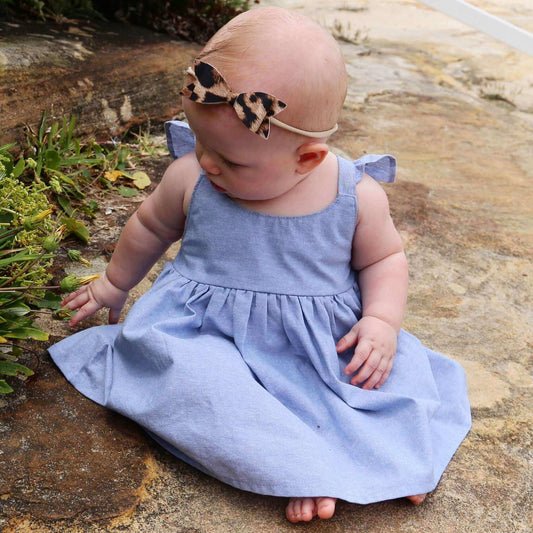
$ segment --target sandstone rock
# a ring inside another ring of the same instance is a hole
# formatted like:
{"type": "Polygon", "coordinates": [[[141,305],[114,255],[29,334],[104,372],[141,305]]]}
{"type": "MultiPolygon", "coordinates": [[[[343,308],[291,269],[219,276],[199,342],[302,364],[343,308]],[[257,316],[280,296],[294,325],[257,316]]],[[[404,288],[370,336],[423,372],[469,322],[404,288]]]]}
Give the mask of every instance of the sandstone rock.
{"type": "Polygon", "coordinates": [[[35,368],[36,376],[25,386],[25,398],[19,403],[10,398],[9,404],[0,410],[1,452],[0,471],[0,516],[16,519],[28,515],[34,520],[50,521],[74,518],[88,520],[108,519],[131,511],[138,503],[142,494],[142,487],[149,477],[151,456],[144,436],[135,424],[87,400],[68,385],[46,354],[39,354],[39,367],[35,368]]]}
{"type": "Polygon", "coordinates": [[[23,141],[22,122],[37,128],[43,111],[53,111],[57,117],[73,114],[77,116],[77,133],[82,134],[96,134],[105,139],[118,135],[134,125],[168,120],[181,111],[181,98],[179,94],[184,76],[184,70],[194,56],[198,46],[172,39],[162,34],[157,34],[142,28],[122,24],[69,21],[62,23],[43,23],[9,24],[0,22],[0,114],[2,121],[0,145],[16,140],[23,141]]]}
{"type": "Polygon", "coordinates": [[[499,403],[511,397],[510,386],[492,373],[488,372],[479,362],[460,360],[460,362],[467,374],[468,380],[468,392],[472,408],[489,408],[494,407],[499,403]]]}

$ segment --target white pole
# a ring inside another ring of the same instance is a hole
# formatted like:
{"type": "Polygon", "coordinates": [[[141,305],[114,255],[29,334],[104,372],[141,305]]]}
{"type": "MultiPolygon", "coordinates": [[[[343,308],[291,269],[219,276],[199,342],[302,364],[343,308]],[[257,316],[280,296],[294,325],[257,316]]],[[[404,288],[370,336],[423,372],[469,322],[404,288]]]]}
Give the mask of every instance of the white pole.
{"type": "Polygon", "coordinates": [[[473,6],[462,0],[420,0],[421,2],[485,33],[527,54],[533,56],[533,34],[527,31],[473,6]]]}

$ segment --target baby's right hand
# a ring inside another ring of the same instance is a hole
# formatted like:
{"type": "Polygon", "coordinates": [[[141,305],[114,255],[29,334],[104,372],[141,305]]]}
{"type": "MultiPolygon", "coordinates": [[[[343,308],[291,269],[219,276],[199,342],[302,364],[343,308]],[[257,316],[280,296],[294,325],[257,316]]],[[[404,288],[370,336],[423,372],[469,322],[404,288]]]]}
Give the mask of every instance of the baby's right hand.
{"type": "Polygon", "coordinates": [[[79,322],[93,314],[103,307],[109,308],[109,323],[114,324],[118,322],[121,311],[126,301],[129,292],[121,289],[111,283],[104,272],[99,278],[84,286],[67,296],[60,304],[71,310],[78,310],[69,323],[70,327],[76,326],[79,322]]]}

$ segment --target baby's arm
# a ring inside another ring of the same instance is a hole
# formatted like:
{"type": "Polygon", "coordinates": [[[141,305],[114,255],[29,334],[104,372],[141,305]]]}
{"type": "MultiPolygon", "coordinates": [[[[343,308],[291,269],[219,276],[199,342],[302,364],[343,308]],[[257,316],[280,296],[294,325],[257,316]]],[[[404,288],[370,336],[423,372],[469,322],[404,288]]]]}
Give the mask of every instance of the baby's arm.
{"type": "Polygon", "coordinates": [[[166,249],[182,236],[186,215],[186,204],[199,173],[199,167],[194,154],[190,154],[173,162],[166,171],[159,186],[141,205],[128,221],[121,234],[114,252],[106,271],[98,279],[68,296],[62,303],[72,310],[78,310],[70,322],[72,327],[103,307],[109,308],[109,323],[118,323],[121,310],[127,298],[130,289],[140,282],[149,270],[166,249]]]}
{"type": "Polygon", "coordinates": [[[337,343],[337,351],[341,352],[356,345],[354,356],[345,369],[346,374],[355,374],[351,380],[352,384],[359,385],[363,383],[363,389],[379,388],[390,374],[396,349],[397,339],[406,306],[408,279],[407,263],[401,239],[390,217],[388,200],[384,191],[373,179],[366,175],[357,186],[357,194],[359,207],[358,218],[352,249],[352,267],[360,273],[358,279],[361,292],[363,313],[361,320],[337,343]]]}

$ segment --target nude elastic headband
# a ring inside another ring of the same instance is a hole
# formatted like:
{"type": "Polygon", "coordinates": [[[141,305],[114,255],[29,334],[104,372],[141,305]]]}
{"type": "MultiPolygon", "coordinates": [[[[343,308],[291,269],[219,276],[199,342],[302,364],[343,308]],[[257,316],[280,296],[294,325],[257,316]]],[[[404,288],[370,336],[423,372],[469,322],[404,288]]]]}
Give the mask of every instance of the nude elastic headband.
{"type": "Polygon", "coordinates": [[[196,60],[192,68],[187,69],[188,78],[181,94],[192,101],[198,103],[211,104],[228,103],[233,107],[238,117],[248,129],[264,138],[268,139],[271,123],[283,129],[306,136],[316,138],[327,137],[338,129],[337,125],[327,131],[308,131],[297,128],[284,123],[273,117],[288,106],[274,96],[263,92],[252,92],[238,93],[234,92],[215,67],[202,61],[196,60]]]}

